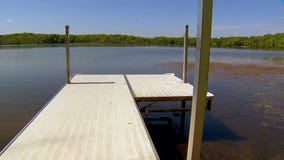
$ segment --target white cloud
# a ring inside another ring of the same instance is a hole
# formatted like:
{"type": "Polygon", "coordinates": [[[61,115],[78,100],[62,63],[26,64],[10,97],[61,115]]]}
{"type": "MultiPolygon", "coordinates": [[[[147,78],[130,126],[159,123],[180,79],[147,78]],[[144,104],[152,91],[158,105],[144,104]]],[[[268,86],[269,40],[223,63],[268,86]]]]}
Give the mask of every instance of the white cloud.
{"type": "Polygon", "coordinates": [[[7,19],[6,21],[7,23],[11,23],[15,21],[11,19],[7,19]]]}

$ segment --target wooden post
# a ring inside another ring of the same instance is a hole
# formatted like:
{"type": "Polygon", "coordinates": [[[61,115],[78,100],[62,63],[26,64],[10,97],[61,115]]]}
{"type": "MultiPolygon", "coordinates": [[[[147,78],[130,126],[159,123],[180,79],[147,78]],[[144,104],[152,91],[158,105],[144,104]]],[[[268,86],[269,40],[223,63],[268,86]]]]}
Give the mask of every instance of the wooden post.
{"type": "MultiPolygon", "coordinates": [[[[183,62],[183,82],[186,83],[188,82],[188,70],[187,66],[188,62],[188,25],[185,25],[184,43],[184,47],[183,62]]],[[[180,125],[180,132],[182,138],[184,136],[185,120],[185,112],[181,112],[180,125]]],[[[186,101],[182,101],[181,104],[181,108],[185,108],[186,106],[186,101]]]]}
{"type": "Polygon", "coordinates": [[[71,83],[70,70],[70,51],[69,36],[69,26],[67,25],[65,26],[66,36],[66,80],[67,84],[70,84],[71,83]]]}
{"type": "Polygon", "coordinates": [[[213,0],[199,0],[199,4],[197,32],[197,46],[196,50],[197,52],[195,66],[194,84],[193,93],[192,107],[190,125],[190,130],[188,143],[188,147],[187,160],[200,160],[200,153],[203,134],[204,121],[206,102],[206,97],[208,81],[209,60],[210,54],[211,31],[212,19],[212,10],[213,0]]]}

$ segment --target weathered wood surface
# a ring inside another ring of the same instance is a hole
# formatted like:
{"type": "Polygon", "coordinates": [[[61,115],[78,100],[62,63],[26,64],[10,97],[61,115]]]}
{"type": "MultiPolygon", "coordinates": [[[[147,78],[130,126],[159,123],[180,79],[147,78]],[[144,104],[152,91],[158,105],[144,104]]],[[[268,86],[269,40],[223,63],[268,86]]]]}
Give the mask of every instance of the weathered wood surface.
{"type": "Polygon", "coordinates": [[[33,159],[37,160],[44,159],[76,159],[76,160],[99,159],[158,159],[156,152],[143,121],[128,87],[123,75],[76,75],[72,80],[72,84],[67,84],[45,107],[25,129],[15,139],[0,156],[0,160],[13,160],[20,159],[28,160],[33,159]]]}

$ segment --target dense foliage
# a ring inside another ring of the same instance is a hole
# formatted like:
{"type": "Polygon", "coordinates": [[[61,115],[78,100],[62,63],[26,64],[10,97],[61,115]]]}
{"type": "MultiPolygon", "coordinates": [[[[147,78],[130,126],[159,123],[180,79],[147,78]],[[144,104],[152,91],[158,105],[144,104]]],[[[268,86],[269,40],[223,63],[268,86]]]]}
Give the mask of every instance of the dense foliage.
{"type": "MultiPolygon", "coordinates": [[[[88,34],[84,35],[70,35],[70,42],[74,44],[83,45],[110,45],[145,46],[183,46],[183,37],[156,37],[152,38],[146,37],[142,37],[130,35],[110,34],[111,35],[103,34],[88,34]]],[[[277,34],[270,34],[262,36],[242,37],[229,37],[213,38],[211,46],[219,48],[241,48],[264,49],[275,49],[284,50],[284,33],[279,33],[277,34]]],[[[55,34],[45,34],[23,33],[17,33],[15,34],[0,35],[0,45],[9,45],[32,44],[64,44],[65,40],[65,35],[55,34]]],[[[196,46],[196,38],[189,38],[189,46],[196,46]]]]}
{"type": "Polygon", "coordinates": [[[276,34],[269,34],[262,36],[241,37],[229,37],[223,38],[225,37],[218,38],[214,38],[212,42],[212,46],[214,47],[223,48],[233,48],[231,47],[237,48],[235,47],[243,48],[262,49],[272,49],[283,50],[284,48],[284,33],[278,33],[276,34]]]}

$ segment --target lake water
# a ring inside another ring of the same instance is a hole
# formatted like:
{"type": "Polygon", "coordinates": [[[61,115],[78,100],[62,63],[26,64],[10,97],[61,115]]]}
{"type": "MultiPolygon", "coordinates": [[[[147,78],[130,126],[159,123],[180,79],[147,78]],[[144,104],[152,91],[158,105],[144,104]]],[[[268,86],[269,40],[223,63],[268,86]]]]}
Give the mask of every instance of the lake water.
{"type": "MultiPolygon", "coordinates": [[[[206,113],[204,133],[204,141],[202,147],[202,154],[208,159],[284,159],[284,51],[241,50],[237,49],[211,49],[211,63],[208,90],[215,94],[212,106],[212,111],[206,113]]],[[[65,83],[65,48],[61,47],[49,48],[34,48],[0,49],[0,150],[4,147],[17,133],[65,83]]],[[[120,74],[167,73],[171,72],[181,77],[182,48],[160,47],[72,47],[71,52],[71,73],[97,74],[101,73],[108,74],[120,74]]],[[[189,48],[190,62],[194,61],[195,48],[189,48]]],[[[189,81],[193,84],[193,72],[192,67],[189,71],[189,81]]],[[[169,116],[176,117],[171,114],[165,114],[169,116]]]]}

